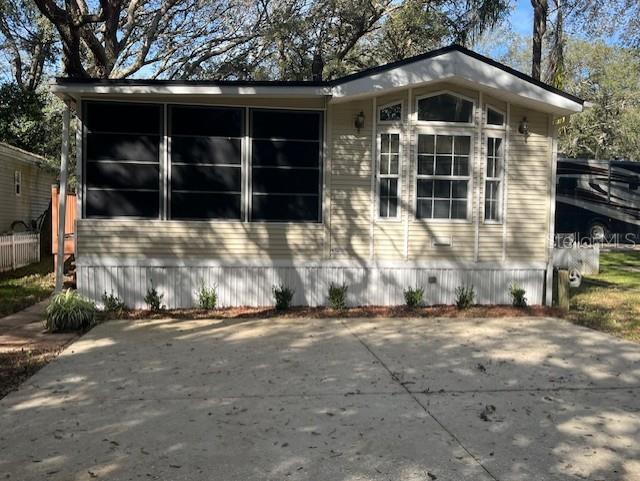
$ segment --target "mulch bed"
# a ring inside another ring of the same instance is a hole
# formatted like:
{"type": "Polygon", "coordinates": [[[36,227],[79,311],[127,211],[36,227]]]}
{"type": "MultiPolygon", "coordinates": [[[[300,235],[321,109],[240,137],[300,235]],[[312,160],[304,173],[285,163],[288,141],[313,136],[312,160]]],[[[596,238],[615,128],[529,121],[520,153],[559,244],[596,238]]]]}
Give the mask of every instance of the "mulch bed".
{"type": "Polygon", "coordinates": [[[535,306],[524,308],[516,308],[509,306],[475,306],[461,311],[453,306],[432,306],[413,309],[402,306],[387,307],[383,306],[370,306],[368,307],[355,307],[342,310],[337,310],[325,307],[293,307],[285,311],[277,311],[272,308],[265,307],[261,308],[243,307],[210,310],[196,309],[176,309],[153,312],[148,310],[125,310],[119,317],[123,319],[137,320],[144,319],[233,319],[269,318],[273,317],[296,318],[384,318],[415,317],[466,318],[512,317],[532,316],[539,317],[558,317],[563,314],[563,310],[542,306],[535,306]]]}
{"type": "Polygon", "coordinates": [[[33,375],[40,369],[58,355],[62,348],[52,349],[22,349],[5,352],[0,352],[0,400],[10,392],[16,390],[20,384],[33,375]]]}

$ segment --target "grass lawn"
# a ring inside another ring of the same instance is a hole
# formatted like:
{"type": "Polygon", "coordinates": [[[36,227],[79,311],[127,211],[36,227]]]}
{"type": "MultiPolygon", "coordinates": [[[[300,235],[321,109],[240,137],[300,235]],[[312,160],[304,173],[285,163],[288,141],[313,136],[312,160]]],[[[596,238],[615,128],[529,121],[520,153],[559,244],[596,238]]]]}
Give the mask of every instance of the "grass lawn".
{"type": "Polygon", "coordinates": [[[27,266],[14,271],[0,273],[0,318],[21,310],[49,296],[52,292],[54,288],[53,257],[49,257],[42,260],[40,263],[27,266]]]}
{"type": "Polygon", "coordinates": [[[633,341],[640,342],[640,251],[624,250],[626,251],[602,252],[600,258],[600,274],[593,276],[585,277],[580,288],[571,291],[570,310],[567,314],[568,319],[578,324],[595,329],[608,332],[633,341]]]}

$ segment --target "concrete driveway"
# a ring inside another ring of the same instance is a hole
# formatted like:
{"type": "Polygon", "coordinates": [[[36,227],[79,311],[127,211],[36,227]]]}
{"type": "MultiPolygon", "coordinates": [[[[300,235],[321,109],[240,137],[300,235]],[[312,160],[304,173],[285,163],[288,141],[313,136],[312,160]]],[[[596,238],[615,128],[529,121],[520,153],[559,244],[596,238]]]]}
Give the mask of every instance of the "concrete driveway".
{"type": "Polygon", "coordinates": [[[640,346],[554,319],[512,319],[456,320],[411,319],[341,320],[276,319],[232,321],[113,321],[99,326],[70,347],[19,390],[0,401],[0,479],[29,480],[319,480],[436,480],[469,481],[634,480],[640,479],[640,346]]]}

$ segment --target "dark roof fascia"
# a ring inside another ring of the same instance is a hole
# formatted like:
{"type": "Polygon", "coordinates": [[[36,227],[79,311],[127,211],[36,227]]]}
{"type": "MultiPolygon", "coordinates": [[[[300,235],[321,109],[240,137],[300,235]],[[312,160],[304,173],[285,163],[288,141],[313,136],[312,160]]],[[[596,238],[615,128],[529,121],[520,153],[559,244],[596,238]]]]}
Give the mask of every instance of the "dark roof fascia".
{"type": "Polygon", "coordinates": [[[416,56],[374,67],[330,81],[297,81],[263,80],[258,81],[248,80],[175,80],[153,79],[146,80],[140,79],[87,79],[55,77],[56,84],[62,85],[85,84],[93,85],[154,86],[173,85],[250,87],[254,86],[277,87],[334,87],[355,80],[380,73],[419,61],[433,58],[451,52],[456,51],[506,72],[545,90],[564,97],[579,104],[584,105],[584,100],[576,96],[552,86],[483,55],[477,53],[457,44],[453,44],[416,56]]]}

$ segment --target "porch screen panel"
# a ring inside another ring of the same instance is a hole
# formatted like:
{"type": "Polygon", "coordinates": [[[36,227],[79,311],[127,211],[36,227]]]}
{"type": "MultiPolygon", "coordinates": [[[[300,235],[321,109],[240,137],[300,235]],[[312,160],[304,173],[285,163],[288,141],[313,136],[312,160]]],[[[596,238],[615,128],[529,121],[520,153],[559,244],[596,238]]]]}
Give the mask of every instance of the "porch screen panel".
{"type": "Polygon", "coordinates": [[[242,138],[244,134],[243,109],[237,108],[176,105],[170,107],[170,136],[171,170],[170,217],[176,219],[241,219],[242,153],[242,138]]]}
{"type": "Polygon", "coordinates": [[[112,102],[89,102],[85,104],[84,123],[86,131],[85,152],[85,215],[90,218],[131,216],[136,217],[155,218],[159,217],[160,195],[160,148],[162,138],[163,122],[162,106],[155,104],[143,104],[112,102]]]}
{"type": "Polygon", "coordinates": [[[282,221],[321,222],[321,156],[322,134],[322,113],[309,111],[253,109],[251,115],[251,220],[260,221],[282,221]]]}

